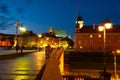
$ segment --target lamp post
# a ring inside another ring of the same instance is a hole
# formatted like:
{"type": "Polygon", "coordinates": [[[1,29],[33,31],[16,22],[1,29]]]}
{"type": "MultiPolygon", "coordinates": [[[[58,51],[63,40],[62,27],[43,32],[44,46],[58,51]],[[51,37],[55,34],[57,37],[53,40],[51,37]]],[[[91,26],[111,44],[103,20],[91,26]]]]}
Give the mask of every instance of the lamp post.
{"type": "Polygon", "coordinates": [[[112,23],[107,19],[103,21],[101,25],[100,23],[99,27],[98,25],[99,31],[103,31],[103,49],[104,61],[104,71],[106,71],[106,55],[105,57],[106,53],[106,29],[110,29],[112,27],[112,23]]]}
{"type": "Polygon", "coordinates": [[[38,47],[40,52],[40,44],[41,46],[40,42],[41,44],[40,40],[42,36],[41,34],[38,34],[39,40],[39,44],[38,47]]]}
{"type": "Polygon", "coordinates": [[[117,80],[117,66],[116,68],[117,64],[116,58],[117,60],[116,54],[120,54],[120,50],[117,50],[112,52],[114,55],[114,70],[115,80],[117,80]]]}
{"type": "Polygon", "coordinates": [[[24,26],[22,25],[20,26],[21,36],[21,40],[22,38],[21,43],[21,53],[23,53],[23,32],[27,31],[26,30],[24,26]]]}
{"type": "Polygon", "coordinates": [[[15,39],[16,37],[15,41],[16,39],[16,46],[15,44],[16,48],[16,53],[18,53],[18,20],[16,20],[16,25],[15,23],[16,30],[16,34],[15,39]]]}

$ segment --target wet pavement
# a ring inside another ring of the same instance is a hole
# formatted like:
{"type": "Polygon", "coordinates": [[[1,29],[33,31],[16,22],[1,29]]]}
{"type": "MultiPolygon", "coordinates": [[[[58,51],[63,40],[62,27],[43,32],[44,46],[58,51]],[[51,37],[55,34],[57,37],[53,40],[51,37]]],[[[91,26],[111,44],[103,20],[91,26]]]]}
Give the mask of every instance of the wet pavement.
{"type": "Polygon", "coordinates": [[[0,80],[35,80],[35,79],[41,68],[44,64],[45,62],[45,52],[43,51],[39,52],[35,52],[31,54],[24,55],[17,57],[12,58],[10,59],[0,60],[0,80]]]}

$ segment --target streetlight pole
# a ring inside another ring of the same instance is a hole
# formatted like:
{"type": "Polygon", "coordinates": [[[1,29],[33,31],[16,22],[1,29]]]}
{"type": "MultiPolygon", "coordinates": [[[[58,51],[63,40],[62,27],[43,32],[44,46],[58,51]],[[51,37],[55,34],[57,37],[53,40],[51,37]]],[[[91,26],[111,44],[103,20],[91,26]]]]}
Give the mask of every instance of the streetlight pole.
{"type": "Polygon", "coordinates": [[[103,38],[104,42],[103,45],[104,43],[104,48],[103,46],[104,50],[103,48],[104,60],[104,71],[106,71],[106,56],[105,58],[106,54],[106,26],[102,26],[104,27],[103,35],[104,33],[104,40],[103,38]]]}
{"type": "Polygon", "coordinates": [[[115,50],[117,51],[113,51],[114,57],[114,72],[115,80],[117,80],[117,56],[116,55],[120,53],[120,50],[115,50]]]}
{"type": "Polygon", "coordinates": [[[103,67],[104,65],[104,71],[106,71],[106,29],[110,29],[112,27],[112,23],[107,19],[103,21],[101,25],[99,25],[98,29],[99,27],[99,31],[103,31],[103,56],[104,54],[103,58],[104,56],[104,62],[103,67]]]}
{"type": "Polygon", "coordinates": [[[18,20],[16,20],[16,25],[15,23],[16,29],[16,53],[18,53],[18,20]]]}
{"type": "Polygon", "coordinates": [[[114,68],[115,76],[115,80],[117,80],[117,74],[116,63],[116,52],[114,52],[114,68]]]}
{"type": "Polygon", "coordinates": [[[27,31],[26,30],[24,26],[22,25],[20,26],[21,34],[21,40],[22,38],[21,43],[21,55],[23,52],[23,32],[27,31]]]}

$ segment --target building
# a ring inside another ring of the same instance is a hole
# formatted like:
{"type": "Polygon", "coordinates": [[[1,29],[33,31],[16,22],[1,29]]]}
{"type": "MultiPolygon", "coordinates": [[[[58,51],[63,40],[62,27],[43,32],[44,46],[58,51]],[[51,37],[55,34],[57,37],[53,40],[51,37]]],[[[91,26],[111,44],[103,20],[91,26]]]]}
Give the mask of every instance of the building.
{"type": "Polygon", "coordinates": [[[42,33],[40,37],[39,43],[40,47],[47,47],[45,46],[49,45],[53,48],[57,48],[62,46],[64,49],[69,48],[73,48],[74,43],[73,42],[70,37],[71,36],[68,37],[65,30],[55,29],[54,30],[51,26],[48,33],[42,33]]]}
{"type": "Polygon", "coordinates": [[[27,48],[37,48],[38,47],[39,39],[38,35],[37,34],[32,32],[33,31],[25,31],[25,32],[20,34],[19,36],[18,34],[18,44],[20,48],[21,46],[27,48]]]}
{"type": "Polygon", "coordinates": [[[8,47],[9,48],[13,46],[14,42],[14,35],[10,34],[6,34],[0,33],[0,47],[8,47]]]}
{"type": "Polygon", "coordinates": [[[59,45],[59,38],[58,38],[51,32],[47,33],[42,33],[42,35],[39,42],[40,43],[40,47],[45,47],[49,45],[53,48],[55,48],[59,46],[58,43],[59,45]]]}
{"type": "MultiPolygon", "coordinates": [[[[75,39],[74,37],[75,41],[75,42],[74,46],[76,50],[81,51],[90,51],[94,52],[97,51],[102,52],[104,49],[104,36],[102,31],[101,33],[98,29],[98,26],[100,25],[83,25],[83,21],[81,16],[79,14],[76,21],[75,36],[74,35],[75,39]]],[[[112,51],[118,49],[120,49],[120,25],[112,25],[112,28],[110,29],[106,29],[106,45],[105,50],[108,51],[112,51]]]]}

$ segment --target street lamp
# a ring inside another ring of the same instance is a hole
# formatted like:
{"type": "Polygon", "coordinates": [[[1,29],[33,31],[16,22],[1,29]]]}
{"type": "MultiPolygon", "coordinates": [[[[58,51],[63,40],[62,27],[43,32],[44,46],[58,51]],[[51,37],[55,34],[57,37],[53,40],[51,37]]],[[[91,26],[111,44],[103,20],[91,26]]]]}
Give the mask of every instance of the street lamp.
{"type": "Polygon", "coordinates": [[[17,19],[15,25],[16,29],[16,33],[15,38],[16,42],[15,40],[16,44],[15,46],[16,48],[16,53],[18,53],[18,21],[17,19]]]}
{"type": "Polygon", "coordinates": [[[40,44],[41,46],[40,42],[41,44],[40,40],[42,36],[41,34],[38,34],[39,40],[39,44],[38,47],[40,52],[40,44]]]}
{"type": "Polygon", "coordinates": [[[20,26],[21,36],[22,40],[21,41],[21,53],[23,53],[23,50],[22,52],[23,49],[22,50],[23,45],[23,32],[27,31],[26,30],[24,26],[22,25],[20,26]]]}
{"type": "Polygon", "coordinates": [[[104,60],[104,72],[106,69],[106,56],[105,58],[106,52],[106,29],[108,29],[112,28],[112,23],[107,19],[103,21],[102,24],[101,23],[98,27],[99,31],[103,31],[103,48],[104,60]]]}
{"type": "Polygon", "coordinates": [[[115,66],[117,66],[116,62],[117,64],[116,58],[117,60],[116,54],[120,54],[120,50],[117,50],[112,52],[114,55],[114,70],[115,80],[117,80],[117,67],[115,66]]]}

